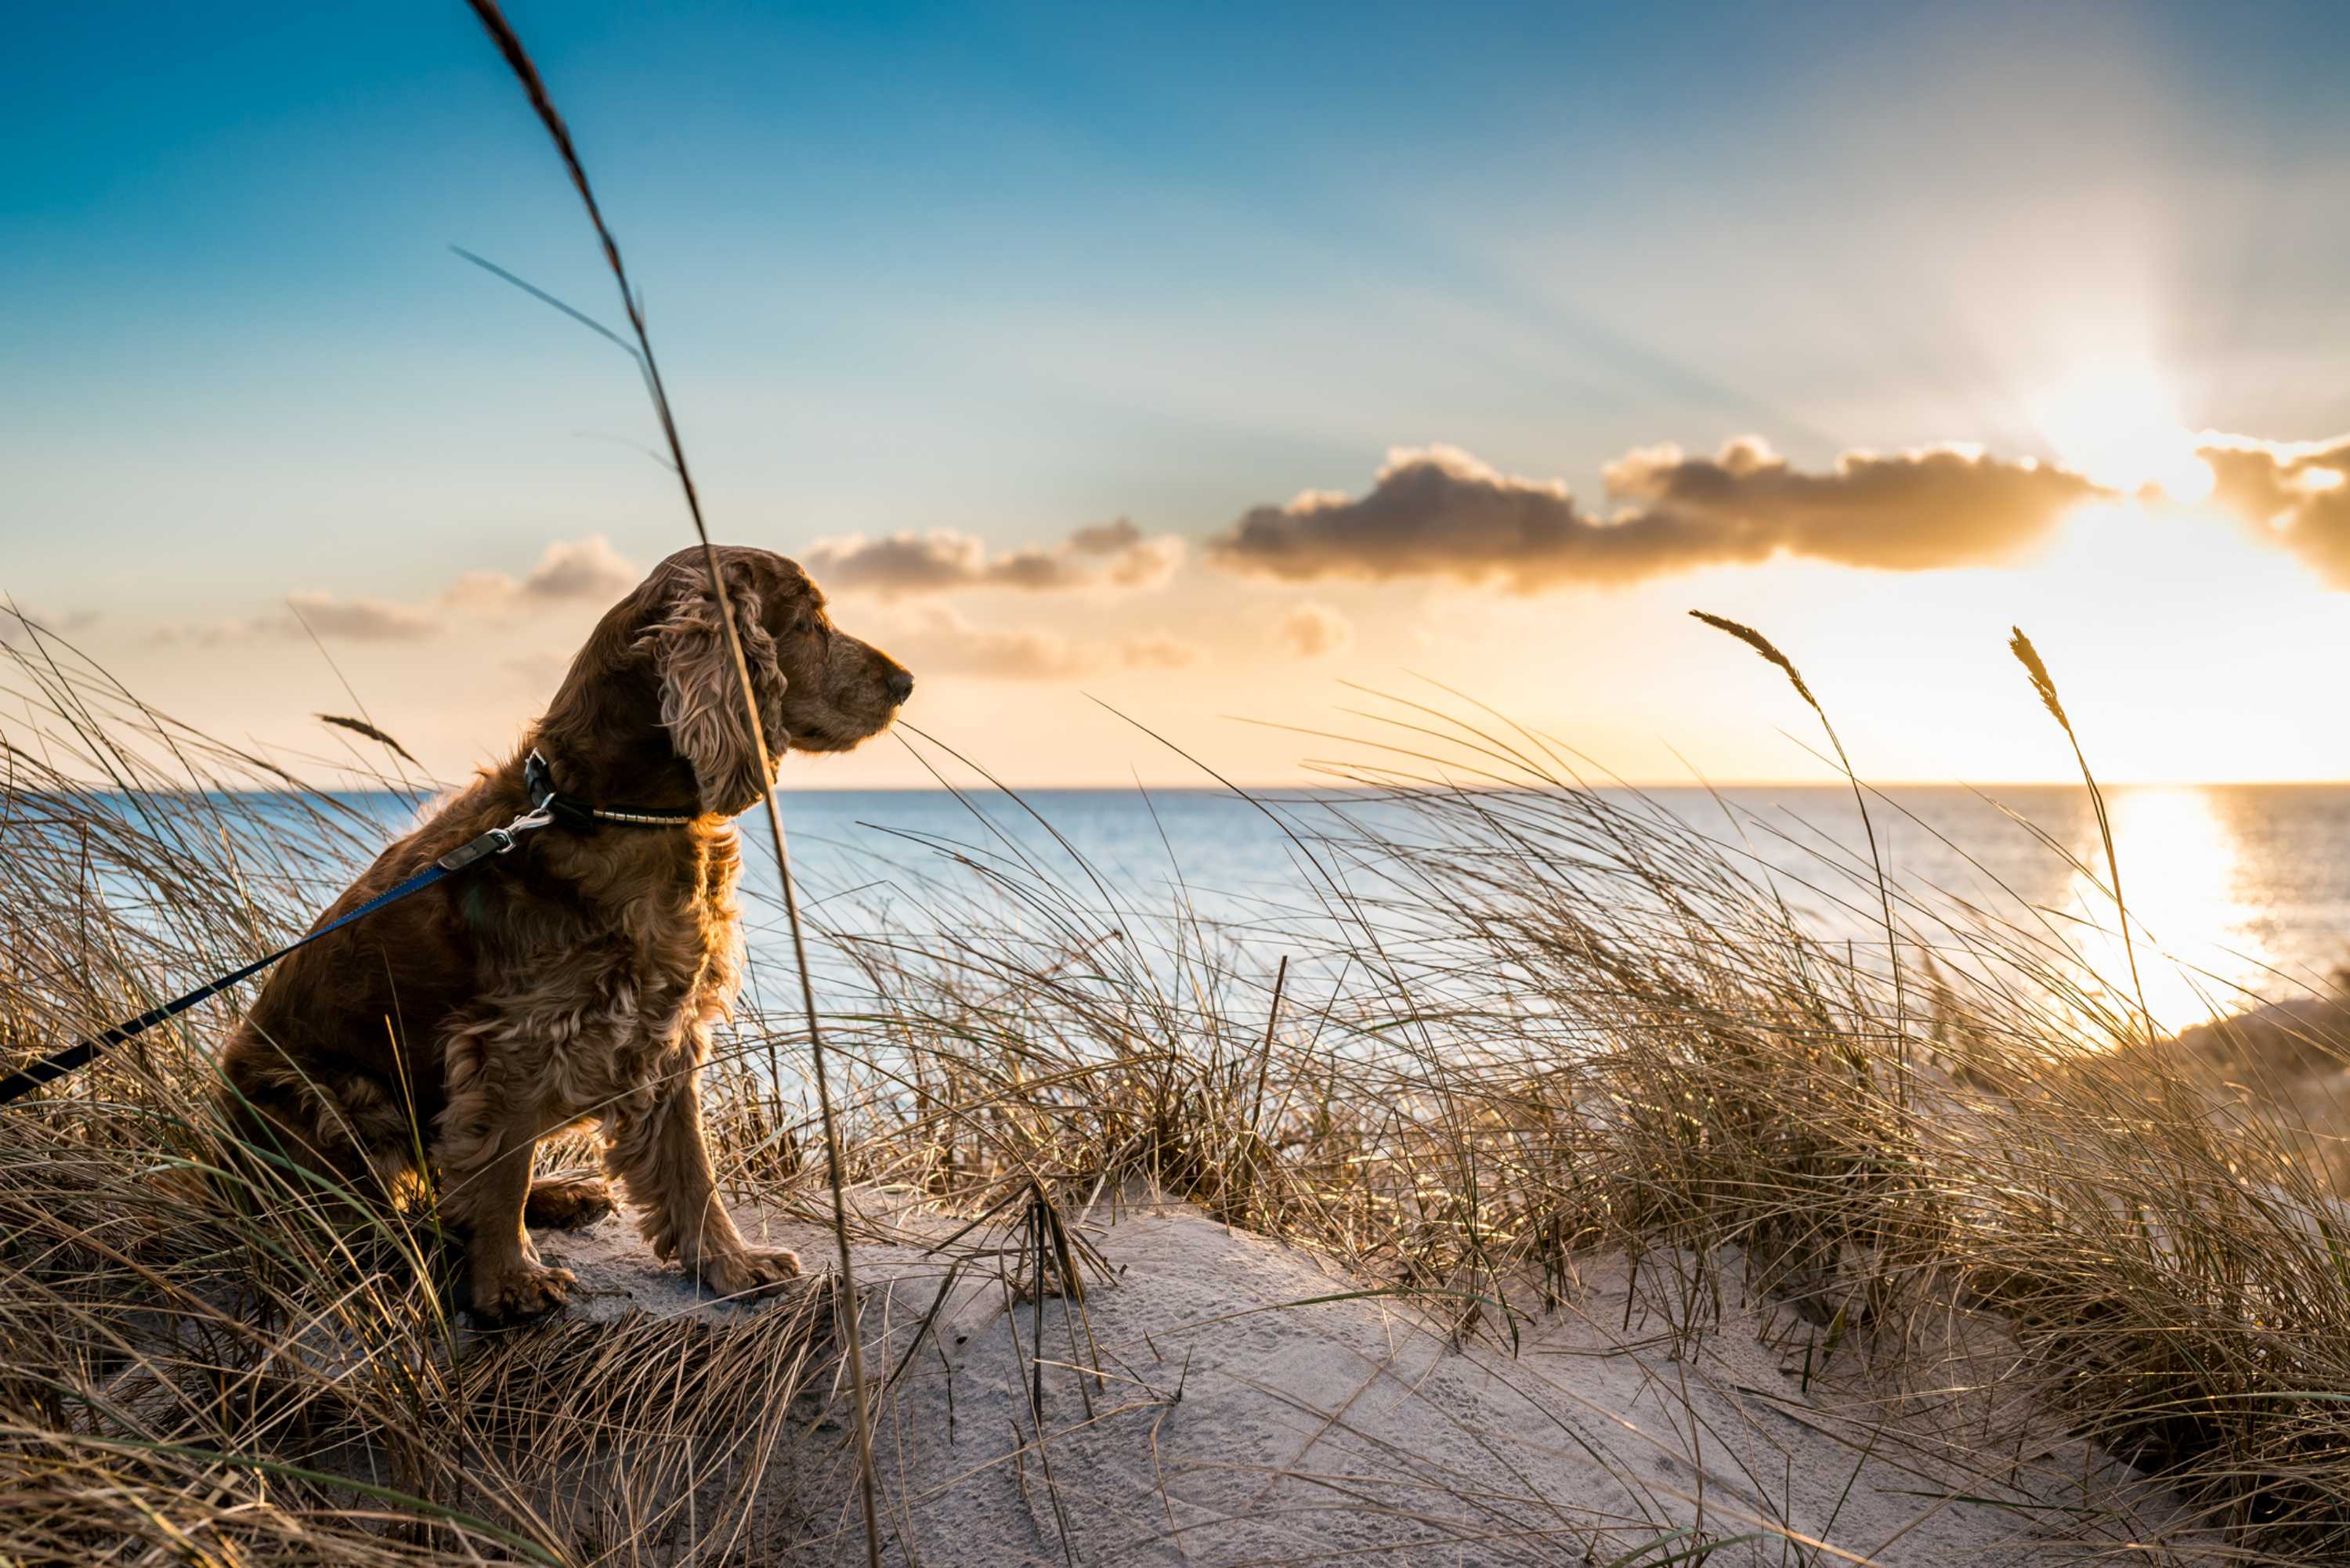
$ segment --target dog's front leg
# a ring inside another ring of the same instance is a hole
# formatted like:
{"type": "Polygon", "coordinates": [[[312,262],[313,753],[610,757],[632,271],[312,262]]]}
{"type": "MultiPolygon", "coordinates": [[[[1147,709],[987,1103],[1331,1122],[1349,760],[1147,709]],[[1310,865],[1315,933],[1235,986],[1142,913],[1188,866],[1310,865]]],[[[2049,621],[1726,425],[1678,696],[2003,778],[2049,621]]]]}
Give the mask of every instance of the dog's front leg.
{"type": "Polygon", "coordinates": [[[459,1303],[485,1323],[495,1324],[541,1315],[563,1306],[577,1281],[569,1272],[542,1264],[523,1226],[536,1143],[545,1125],[536,1096],[517,1081],[526,1075],[505,1070],[495,1050],[496,1031],[480,1026],[453,1034],[446,1048],[447,1103],[439,1119],[432,1156],[440,1176],[438,1205],[442,1219],[463,1238],[467,1258],[459,1303]]]}
{"type": "Polygon", "coordinates": [[[798,1257],[789,1250],[753,1248],[741,1235],[717,1196],[715,1178],[702,1134],[695,1073],[660,1085],[649,1106],[607,1119],[607,1165],[640,1210],[639,1229],[659,1257],[676,1259],[720,1294],[735,1295],[767,1291],[801,1272],[798,1257]]]}

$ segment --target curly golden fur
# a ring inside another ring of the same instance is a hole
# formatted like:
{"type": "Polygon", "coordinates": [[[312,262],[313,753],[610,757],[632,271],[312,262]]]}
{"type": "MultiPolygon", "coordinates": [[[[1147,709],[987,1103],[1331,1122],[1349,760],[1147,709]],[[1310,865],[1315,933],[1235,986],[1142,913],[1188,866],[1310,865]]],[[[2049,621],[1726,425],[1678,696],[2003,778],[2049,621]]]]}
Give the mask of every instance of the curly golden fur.
{"type": "Polygon", "coordinates": [[[693,817],[689,826],[538,830],[504,857],[443,882],[293,955],[274,973],[224,1051],[226,1108],[257,1147],[279,1148],[339,1180],[414,1188],[421,1147],[443,1221],[466,1240],[465,1300],[483,1319],[510,1321],[559,1307],[575,1281],[538,1259],[525,1225],[586,1223],[613,1207],[603,1181],[530,1179],[536,1140],[588,1122],[600,1128],[607,1172],[619,1181],[650,1245],[725,1294],[769,1289],[799,1271],[795,1255],[746,1244],[720,1203],[700,1124],[697,1072],[740,984],[736,816],[759,798],[784,751],[844,751],[883,731],[912,688],[911,675],[882,651],[834,628],[818,589],[794,563],[764,550],[727,546],[719,553],[771,755],[752,746],[729,644],[699,548],[672,556],[601,619],[544,714],[504,764],[484,772],[392,846],[320,918],[329,920],[529,808],[523,759],[537,748],[567,795],[693,817]]]}

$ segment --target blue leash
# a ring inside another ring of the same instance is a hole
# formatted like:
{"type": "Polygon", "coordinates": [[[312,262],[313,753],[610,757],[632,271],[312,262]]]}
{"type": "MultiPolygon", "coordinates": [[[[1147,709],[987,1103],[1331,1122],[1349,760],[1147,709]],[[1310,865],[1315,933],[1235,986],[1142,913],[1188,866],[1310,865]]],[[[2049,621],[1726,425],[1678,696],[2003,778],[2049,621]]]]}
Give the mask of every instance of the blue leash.
{"type": "Polygon", "coordinates": [[[0,1106],[5,1106],[87,1064],[103,1051],[136,1036],[257,973],[304,947],[405,898],[482,860],[511,851],[521,834],[548,826],[555,818],[542,806],[504,827],[490,830],[382,894],[294,942],[171,1002],[0,1078],[0,1106]]]}

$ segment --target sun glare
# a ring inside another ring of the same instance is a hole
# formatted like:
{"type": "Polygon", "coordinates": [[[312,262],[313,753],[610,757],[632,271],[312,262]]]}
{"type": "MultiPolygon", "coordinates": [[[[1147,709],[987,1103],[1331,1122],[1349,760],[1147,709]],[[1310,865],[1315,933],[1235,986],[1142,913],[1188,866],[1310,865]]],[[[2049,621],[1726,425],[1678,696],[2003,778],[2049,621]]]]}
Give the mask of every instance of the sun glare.
{"type": "Polygon", "coordinates": [[[2191,504],[2208,498],[2215,477],[2197,452],[2194,436],[2179,421],[2176,401],[2156,371],[2142,366],[2114,365],[2085,370],[2031,400],[2032,416],[2064,462],[2103,486],[2134,495],[2151,487],[2174,501],[2191,504]]]}
{"type": "MultiPolygon", "coordinates": [[[[2274,960],[2261,933],[2261,909],[2246,901],[2241,885],[2243,849],[2206,787],[2122,788],[2108,797],[2140,975],[2148,1009],[2166,1030],[2185,1027],[2240,1005],[2243,988],[2256,989],[2272,978],[2274,960]]],[[[2074,875],[2069,895],[2086,922],[2074,938],[2083,956],[2102,983],[2121,1000],[2129,968],[2109,898],[2100,886],[2105,864],[2100,841],[2091,831],[2074,847],[2081,864],[2096,871],[2074,875]]]]}

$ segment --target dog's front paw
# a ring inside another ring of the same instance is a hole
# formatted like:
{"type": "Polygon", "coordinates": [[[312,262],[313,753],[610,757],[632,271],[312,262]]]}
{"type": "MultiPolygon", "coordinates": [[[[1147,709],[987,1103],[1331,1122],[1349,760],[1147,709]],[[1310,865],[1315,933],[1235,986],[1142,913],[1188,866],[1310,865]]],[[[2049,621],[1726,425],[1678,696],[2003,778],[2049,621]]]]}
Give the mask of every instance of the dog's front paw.
{"type": "Polygon", "coordinates": [[[566,1304],[577,1282],[569,1271],[526,1262],[491,1275],[475,1269],[460,1294],[459,1305],[469,1312],[482,1327],[497,1327],[521,1323],[556,1312],[566,1304]]]}
{"type": "Polygon", "coordinates": [[[767,1293],[803,1273],[797,1253],[784,1249],[745,1248],[706,1255],[701,1261],[698,1272],[704,1284],[719,1294],[732,1297],[767,1293]]]}

